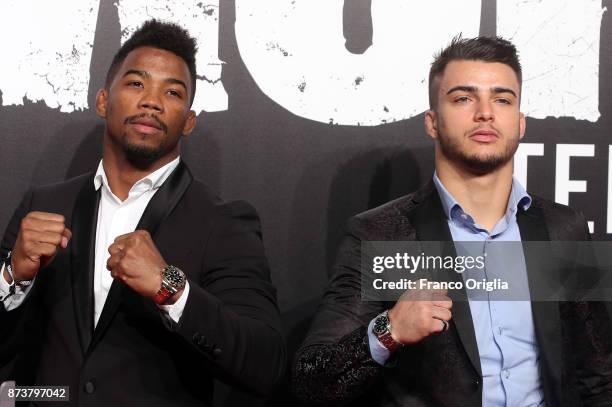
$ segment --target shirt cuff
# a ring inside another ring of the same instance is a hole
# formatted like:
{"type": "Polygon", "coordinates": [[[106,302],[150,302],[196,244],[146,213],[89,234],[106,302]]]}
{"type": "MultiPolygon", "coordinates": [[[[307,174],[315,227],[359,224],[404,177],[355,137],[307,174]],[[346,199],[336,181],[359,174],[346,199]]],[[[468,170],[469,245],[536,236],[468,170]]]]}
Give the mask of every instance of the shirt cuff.
{"type": "Polygon", "coordinates": [[[9,294],[10,290],[10,286],[9,284],[4,277],[5,267],[5,265],[3,261],[0,270],[0,277],[1,275],[0,282],[0,296],[4,297],[4,296],[9,294]]]}
{"type": "Polygon", "coordinates": [[[3,261],[0,270],[0,298],[4,298],[3,304],[6,311],[10,311],[16,308],[22,304],[31,288],[33,286],[34,280],[27,286],[23,286],[19,284],[15,284],[15,291],[13,295],[9,295],[10,293],[10,286],[8,282],[4,279],[5,265],[3,261]]]}
{"type": "Polygon", "coordinates": [[[159,305],[159,308],[167,314],[175,323],[179,323],[181,317],[184,310],[189,292],[190,287],[188,281],[187,281],[183,292],[179,298],[174,304],[164,305],[159,305]]]}
{"type": "Polygon", "coordinates": [[[381,343],[373,332],[374,318],[370,322],[367,329],[368,335],[369,347],[372,358],[375,361],[379,364],[384,366],[390,357],[392,353],[381,343]]]}

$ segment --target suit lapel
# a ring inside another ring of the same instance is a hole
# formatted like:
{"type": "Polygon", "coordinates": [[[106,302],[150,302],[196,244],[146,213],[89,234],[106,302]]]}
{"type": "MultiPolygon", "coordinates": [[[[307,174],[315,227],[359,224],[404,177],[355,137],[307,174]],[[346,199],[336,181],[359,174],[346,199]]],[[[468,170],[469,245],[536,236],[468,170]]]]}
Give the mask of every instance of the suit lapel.
{"type": "MultiPolygon", "coordinates": [[[[561,401],[561,356],[562,352],[559,304],[557,301],[532,301],[531,305],[535,329],[540,355],[540,369],[542,376],[545,399],[547,404],[560,405],[561,401]]],[[[531,206],[527,211],[519,211],[517,215],[517,221],[521,235],[531,296],[537,299],[539,295],[544,295],[540,291],[542,287],[547,287],[550,282],[544,281],[555,277],[550,268],[550,264],[546,265],[546,260],[553,258],[551,252],[543,253],[545,246],[541,243],[536,246],[530,245],[528,241],[546,242],[550,240],[541,208],[531,206]]]]}
{"type": "MultiPolygon", "coordinates": [[[[455,256],[455,250],[452,237],[445,217],[441,202],[432,182],[423,188],[424,194],[417,198],[417,207],[409,213],[409,217],[416,230],[418,240],[423,241],[441,242],[441,256],[455,256]]],[[[478,374],[482,376],[479,354],[470,310],[466,292],[462,290],[452,290],[449,295],[453,301],[451,329],[455,329],[471,362],[478,374]]],[[[442,281],[458,281],[463,282],[461,274],[442,271],[435,277],[442,281]]]]}
{"type": "Polygon", "coordinates": [[[95,240],[97,220],[97,210],[100,199],[100,192],[95,190],[92,178],[88,178],[76,199],[71,226],[74,238],[71,243],[71,275],[72,295],[75,318],[81,349],[84,355],[91,341],[93,330],[93,315],[94,307],[93,284],[95,253],[95,240]]]}
{"type": "MultiPolygon", "coordinates": [[[[160,225],[170,214],[176,206],[192,181],[192,177],[188,169],[181,161],[177,167],[155,194],[147,206],[135,230],[147,230],[156,242],[156,233],[160,225]]],[[[89,349],[94,348],[101,338],[116,314],[123,299],[127,295],[139,295],[128,289],[123,283],[114,280],[112,284],[99,320],[94,332],[91,344],[89,349]]]]}

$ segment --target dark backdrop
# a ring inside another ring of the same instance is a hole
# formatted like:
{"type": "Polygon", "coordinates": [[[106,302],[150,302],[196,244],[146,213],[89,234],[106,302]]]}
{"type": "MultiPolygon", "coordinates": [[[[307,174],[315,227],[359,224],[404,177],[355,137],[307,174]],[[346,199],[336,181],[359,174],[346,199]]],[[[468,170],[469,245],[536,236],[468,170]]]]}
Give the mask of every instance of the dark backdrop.
{"type": "MultiPolygon", "coordinates": [[[[328,124],[302,118],[289,112],[262,92],[241,59],[234,30],[235,4],[233,0],[221,0],[219,7],[219,58],[223,60],[222,83],[228,95],[228,110],[199,114],[197,128],[183,145],[183,157],[194,173],[227,200],[244,199],[256,205],[262,220],[265,243],[278,296],[291,358],[304,335],[326,284],[345,221],[352,215],[414,190],[431,176],[433,168],[433,147],[423,130],[423,114],[404,120],[376,126],[352,126],[328,124]]],[[[0,180],[2,187],[0,211],[0,230],[4,229],[21,196],[30,186],[59,181],[95,169],[101,154],[102,123],[91,109],[64,113],[41,102],[32,102],[25,98],[22,106],[0,104],[0,180]]],[[[612,132],[612,19],[607,11],[602,17],[599,47],[599,119],[594,122],[567,117],[538,119],[528,118],[526,142],[544,144],[546,155],[529,160],[527,188],[554,200],[555,179],[555,146],[559,143],[585,143],[595,145],[595,157],[571,159],[570,178],[588,181],[588,193],[570,193],[570,204],[595,222],[594,239],[610,240],[611,235],[606,232],[608,192],[608,146],[612,132]]],[[[89,101],[90,107],[113,54],[120,44],[121,33],[117,8],[111,1],[101,0],[99,6],[90,70],[89,101]]],[[[368,13],[371,0],[346,0],[344,11],[345,34],[348,47],[359,52],[371,43],[372,20],[368,13]]],[[[487,0],[482,2],[480,34],[496,33],[496,1],[487,0]]],[[[219,404],[234,405],[245,403],[245,396],[221,387],[217,397],[219,404]]],[[[277,405],[290,404],[286,387],[272,401],[277,405]]],[[[612,7],[612,0],[602,0],[602,6],[612,7]]],[[[12,62],[4,59],[3,66],[12,62]]]]}

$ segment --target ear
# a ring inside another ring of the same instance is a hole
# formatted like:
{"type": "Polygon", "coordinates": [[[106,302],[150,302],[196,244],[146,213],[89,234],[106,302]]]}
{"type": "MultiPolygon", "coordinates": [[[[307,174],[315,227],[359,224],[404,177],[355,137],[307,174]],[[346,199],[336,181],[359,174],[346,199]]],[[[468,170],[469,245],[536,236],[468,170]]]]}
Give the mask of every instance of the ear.
{"type": "Polygon", "coordinates": [[[524,113],[520,112],[519,115],[519,139],[521,139],[525,136],[524,135],[526,128],[526,119],[524,113]]]}
{"type": "Polygon", "coordinates": [[[108,91],[106,89],[102,88],[97,92],[96,97],[95,104],[96,102],[96,112],[98,116],[102,118],[106,118],[107,112],[108,91]]]}
{"type": "Polygon", "coordinates": [[[437,121],[437,117],[436,112],[431,109],[425,112],[424,122],[426,133],[434,140],[437,140],[438,136],[437,121]]]}
{"type": "Polygon", "coordinates": [[[182,134],[183,136],[187,136],[192,132],[195,127],[197,121],[197,117],[194,111],[190,110],[187,115],[187,116],[183,129],[182,134]]]}

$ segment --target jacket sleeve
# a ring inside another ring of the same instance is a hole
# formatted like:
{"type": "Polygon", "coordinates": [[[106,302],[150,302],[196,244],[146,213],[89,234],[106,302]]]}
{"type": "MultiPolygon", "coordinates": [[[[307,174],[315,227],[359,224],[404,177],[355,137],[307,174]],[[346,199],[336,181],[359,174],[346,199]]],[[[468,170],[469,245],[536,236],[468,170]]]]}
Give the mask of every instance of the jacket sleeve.
{"type": "MultiPolygon", "coordinates": [[[[561,304],[561,314],[570,332],[570,354],[574,356],[574,364],[578,381],[578,387],[584,406],[612,406],[612,322],[606,305],[610,302],[592,301],[576,301],[561,304]]],[[[583,226],[575,228],[583,231],[583,236],[578,239],[591,242],[591,238],[584,214],[578,213],[575,222],[583,226]]]]}
{"type": "Polygon", "coordinates": [[[306,339],[296,355],[293,366],[292,379],[293,391],[297,397],[308,403],[337,405],[348,402],[368,392],[380,376],[384,368],[372,359],[368,343],[367,327],[371,319],[385,308],[385,303],[363,301],[361,297],[361,241],[358,231],[358,220],[354,218],[349,224],[349,231],[340,248],[333,275],[306,339]]]}
{"type": "Polygon", "coordinates": [[[561,315],[565,322],[565,328],[570,330],[568,357],[573,360],[573,364],[576,370],[578,389],[584,406],[612,406],[612,330],[610,326],[610,318],[604,302],[567,302],[561,304],[561,315]]]}
{"type": "Polygon", "coordinates": [[[244,201],[221,205],[210,235],[205,243],[203,265],[199,281],[190,281],[190,291],[179,323],[172,326],[176,331],[210,362],[212,371],[219,379],[257,394],[269,394],[283,377],[286,361],[286,353],[274,288],[270,281],[270,273],[263,246],[259,219],[254,209],[244,201]]]}
{"type": "MultiPolygon", "coordinates": [[[[581,300],[580,295],[568,295],[568,301],[559,301],[559,308],[562,325],[564,370],[570,387],[575,386],[584,406],[612,406],[612,333],[610,316],[606,307],[606,302],[581,300]]],[[[575,263],[565,267],[572,272],[575,279],[572,284],[587,284],[583,288],[596,283],[599,270],[590,266],[586,269],[582,266],[593,263],[589,259],[594,253],[590,245],[591,239],[586,220],[583,214],[561,205],[553,204],[555,210],[547,211],[547,224],[556,226],[549,226],[552,241],[568,242],[558,246],[567,252],[560,258],[575,259],[575,263]]]]}
{"type": "MultiPolygon", "coordinates": [[[[30,291],[31,291],[20,306],[10,311],[6,311],[4,305],[0,305],[0,368],[11,362],[19,354],[19,350],[25,346],[25,342],[21,338],[26,338],[25,334],[34,323],[34,318],[26,317],[31,309],[36,309],[32,305],[36,290],[36,283],[30,291]]],[[[13,248],[19,232],[21,221],[30,210],[32,201],[33,191],[28,191],[15,211],[8,225],[3,237],[0,247],[1,258],[5,258],[13,248]]]]}

